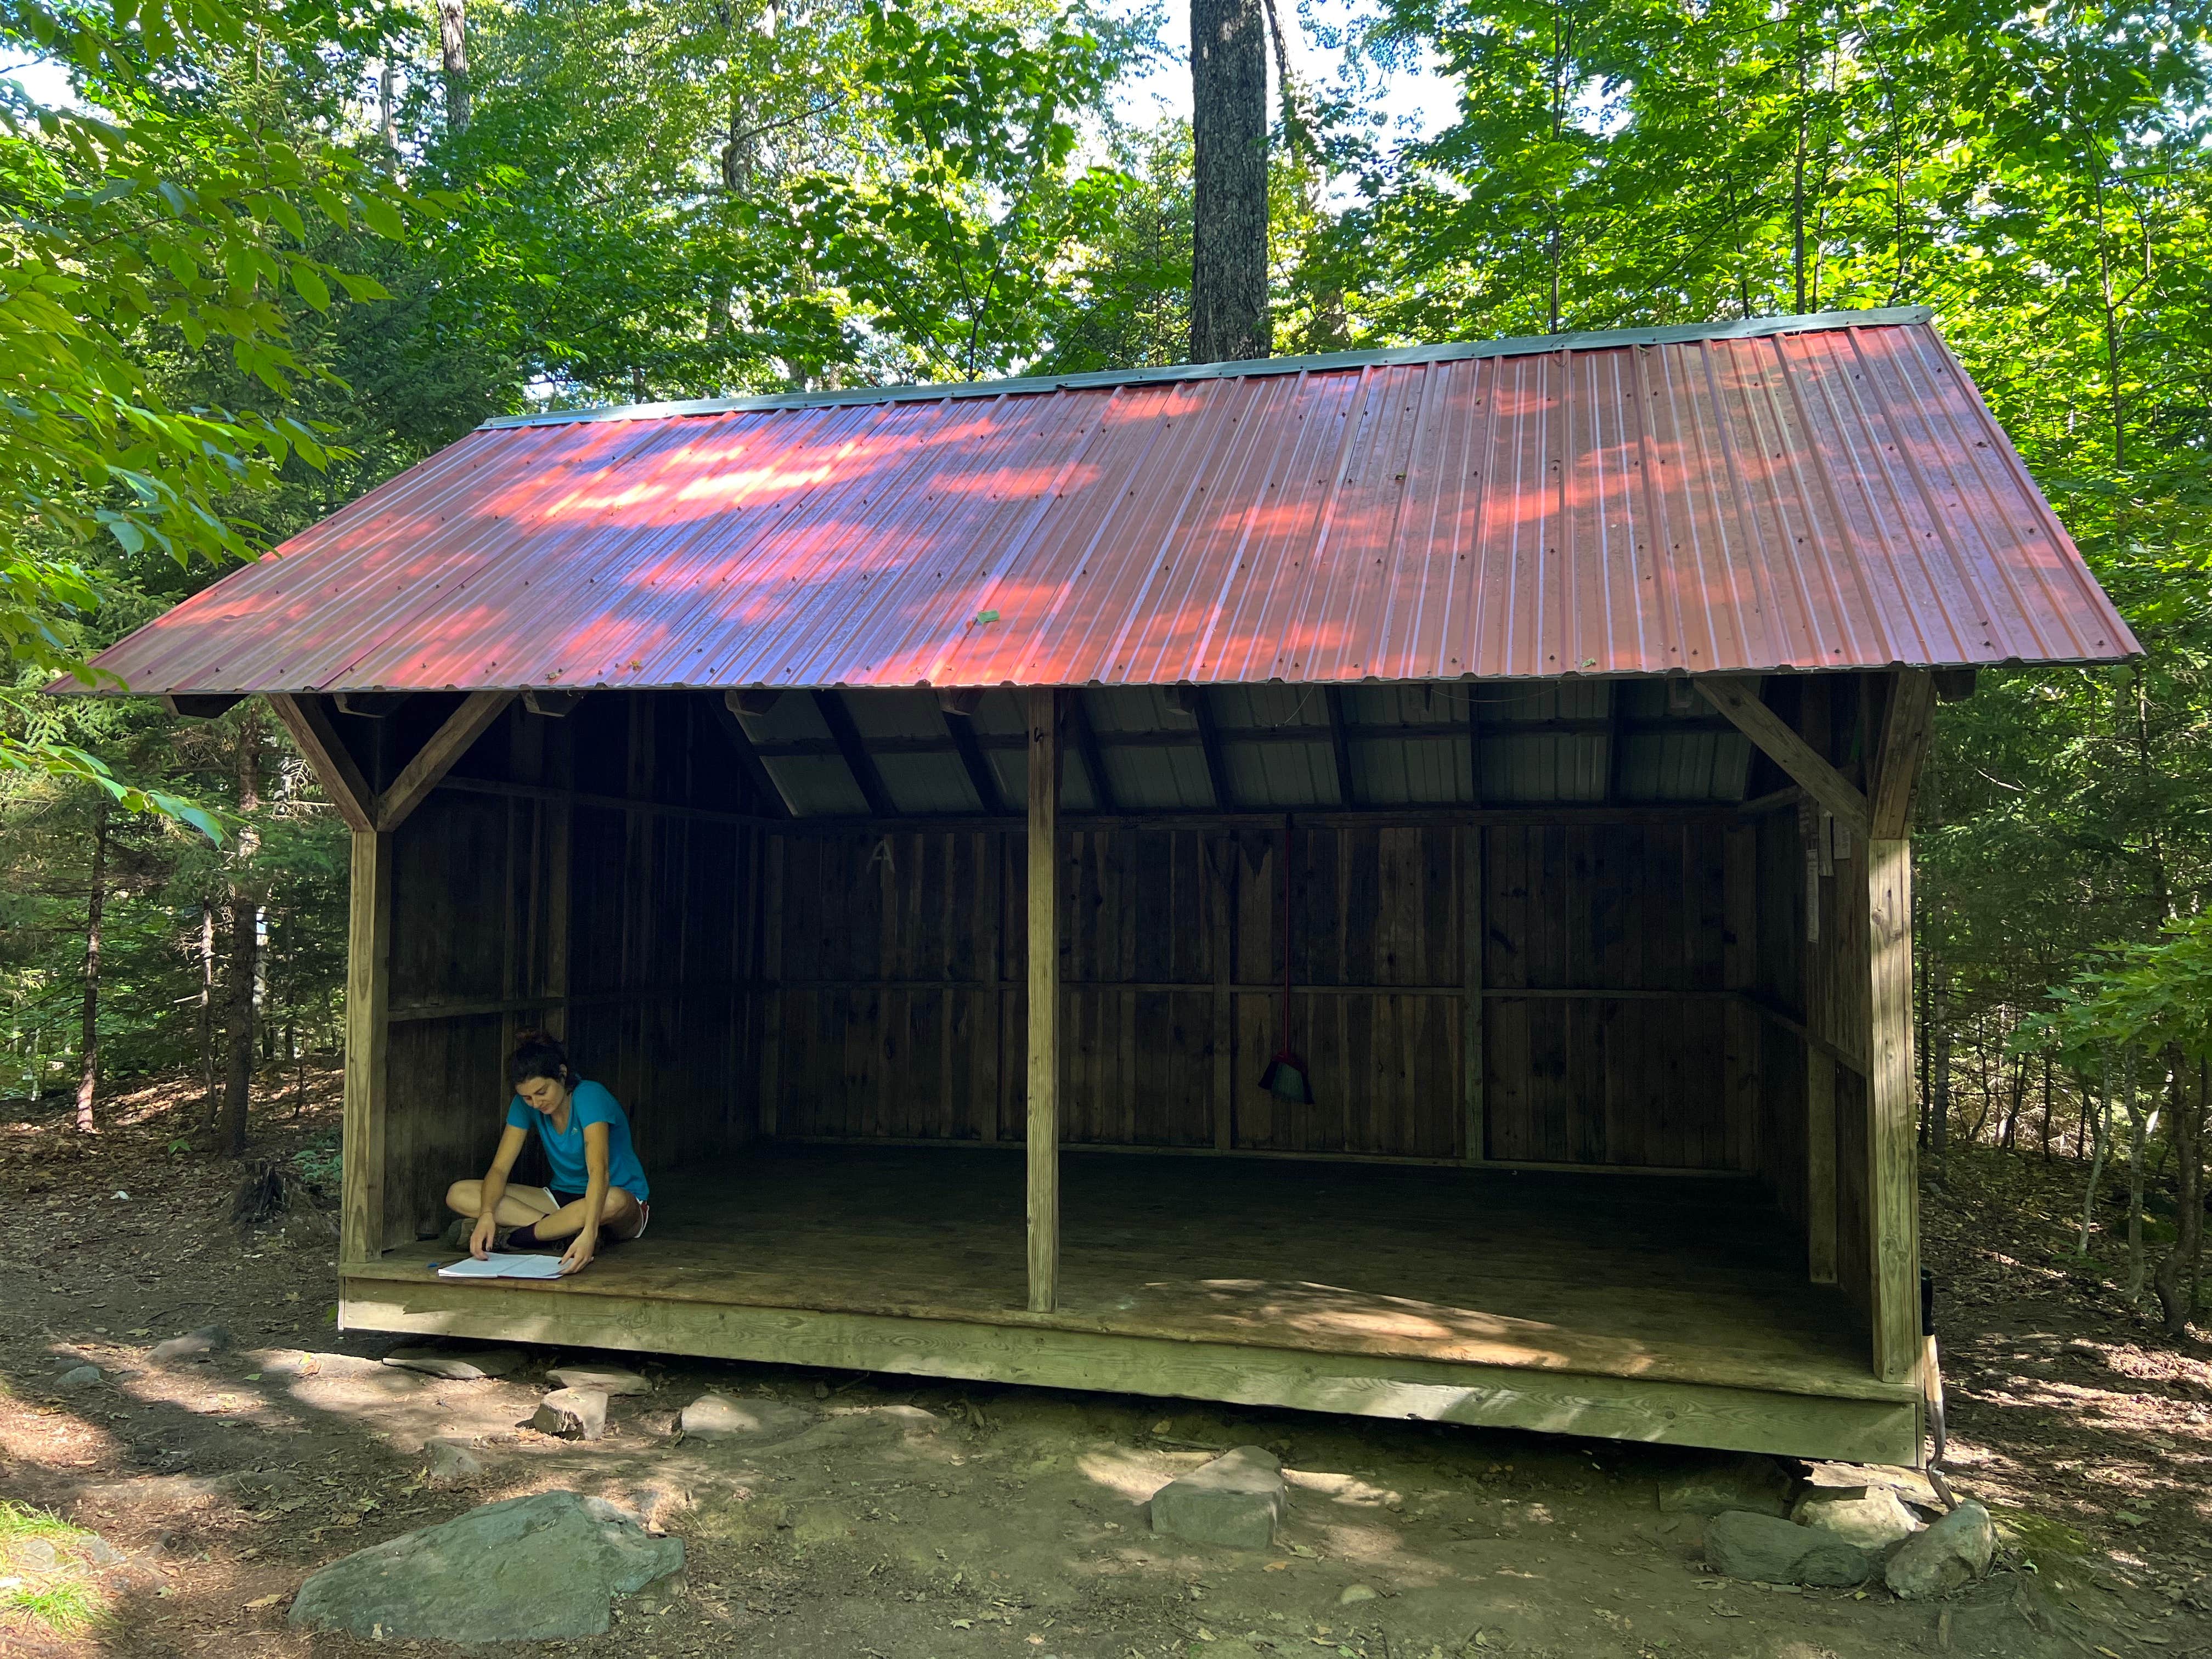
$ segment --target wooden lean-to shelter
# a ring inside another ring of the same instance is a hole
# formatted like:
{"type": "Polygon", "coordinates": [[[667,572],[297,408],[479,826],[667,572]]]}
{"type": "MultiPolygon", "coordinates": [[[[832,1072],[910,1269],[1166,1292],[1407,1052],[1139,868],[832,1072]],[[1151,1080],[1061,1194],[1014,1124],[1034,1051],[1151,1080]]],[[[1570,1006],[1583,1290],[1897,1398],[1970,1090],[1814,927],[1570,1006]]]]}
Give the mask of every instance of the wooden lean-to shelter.
{"type": "Polygon", "coordinates": [[[1932,707],[1990,664],[2110,661],[2136,647],[1923,309],[1066,378],[561,412],[491,422],[118,644],[99,666],[187,713],[269,696],[354,831],[340,1315],[347,1327],[710,1355],[1910,1462],[1922,1445],[1907,821],[1932,707]],[[487,1160],[515,1030],[543,1024],[626,1103],[655,1186],[655,1229],[562,1283],[450,1283],[433,1275],[446,1185],[487,1160]],[[1310,1101],[1262,1089],[1285,1005],[1310,1101]]]}

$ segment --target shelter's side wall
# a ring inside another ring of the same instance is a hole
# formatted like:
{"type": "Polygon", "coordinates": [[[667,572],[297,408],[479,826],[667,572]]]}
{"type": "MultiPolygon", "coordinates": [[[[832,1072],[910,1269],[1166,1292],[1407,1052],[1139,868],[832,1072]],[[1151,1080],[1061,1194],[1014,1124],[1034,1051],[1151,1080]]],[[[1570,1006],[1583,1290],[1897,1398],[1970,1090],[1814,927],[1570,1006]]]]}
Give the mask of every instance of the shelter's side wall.
{"type": "MultiPolygon", "coordinates": [[[[1291,846],[1291,1042],[1313,1078],[1314,1103],[1286,1103],[1258,1086],[1279,1039],[1283,896],[1281,830],[1262,826],[1079,825],[1062,836],[1062,1125],[1070,1143],[1748,1170],[1758,1161],[1759,1023],[1749,1005],[1755,854],[1748,830],[1676,818],[1536,829],[1400,823],[1297,824],[1291,846]],[[1481,1043],[1469,1043],[1466,943],[1472,880],[1483,884],[1481,1043]],[[1471,1103],[1465,1068],[1468,1052],[1488,1053],[1480,1103],[1471,1103]],[[1469,1121],[1486,1124],[1480,1146],[1467,1146],[1469,1121]]],[[[1015,1140],[1023,1133],[1024,850],[1021,830],[781,830],[781,902],[768,973],[775,1039],[761,1054],[765,1124],[790,1136],[1015,1140]]]]}
{"type": "MultiPolygon", "coordinates": [[[[731,756],[708,712],[685,700],[598,693],[562,720],[532,715],[517,705],[484,733],[440,788],[394,833],[390,1034],[385,1138],[385,1238],[389,1248],[445,1222],[442,1193],[452,1179],[480,1172],[495,1141],[506,1098],[503,1057],[521,1029],[539,1024],[564,1036],[580,1073],[607,1085],[624,1104],[649,1169],[721,1150],[748,1138],[754,1118],[755,1030],[750,984],[757,975],[759,831],[727,806],[731,756]]],[[[523,1178],[543,1178],[533,1150],[522,1166],[523,1178]]]]}

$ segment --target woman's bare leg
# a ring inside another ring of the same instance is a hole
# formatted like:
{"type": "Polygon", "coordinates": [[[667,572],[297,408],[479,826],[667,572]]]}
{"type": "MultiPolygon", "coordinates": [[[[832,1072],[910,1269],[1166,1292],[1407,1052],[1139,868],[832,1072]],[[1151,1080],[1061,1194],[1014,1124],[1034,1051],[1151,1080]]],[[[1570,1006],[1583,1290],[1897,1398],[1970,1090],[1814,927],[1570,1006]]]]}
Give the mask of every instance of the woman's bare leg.
{"type": "MultiPolygon", "coordinates": [[[[541,1188],[510,1187],[503,1194],[495,1218],[497,1226],[510,1228],[532,1224],[546,1215],[550,1207],[541,1188]]],[[[479,1215],[483,1187],[480,1179],[455,1182],[447,1190],[447,1203],[457,1213],[472,1219],[479,1215]]]]}
{"type": "MultiPolygon", "coordinates": [[[[610,1186],[602,1211],[601,1225],[611,1231],[618,1239],[635,1236],[641,1221],[641,1211],[634,1197],[625,1188],[610,1186]]],[[[585,1200],[579,1200],[533,1220],[532,1233],[542,1242],[572,1237],[583,1228],[585,1215],[585,1200]]]]}

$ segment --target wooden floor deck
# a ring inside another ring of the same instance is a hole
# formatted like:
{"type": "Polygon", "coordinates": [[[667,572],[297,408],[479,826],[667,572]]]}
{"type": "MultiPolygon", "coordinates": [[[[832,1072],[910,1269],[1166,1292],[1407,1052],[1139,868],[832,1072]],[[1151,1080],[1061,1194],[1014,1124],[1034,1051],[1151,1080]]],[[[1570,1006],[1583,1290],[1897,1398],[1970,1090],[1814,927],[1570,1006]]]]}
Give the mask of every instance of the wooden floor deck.
{"type": "Polygon", "coordinates": [[[1047,1316],[1024,1310],[1023,1163],[1017,1151],[836,1147],[766,1148],[725,1165],[657,1176],[651,1236],[605,1251],[586,1273],[556,1285],[438,1281],[428,1264],[447,1254],[428,1244],[343,1267],[349,1327],[458,1334],[1202,1397],[1891,1462],[1915,1461],[1920,1433],[1917,1389],[1872,1376],[1864,1321],[1836,1290],[1807,1284],[1801,1248],[1747,1182],[1071,1152],[1062,1157],[1060,1309],[1047,1316]]]}

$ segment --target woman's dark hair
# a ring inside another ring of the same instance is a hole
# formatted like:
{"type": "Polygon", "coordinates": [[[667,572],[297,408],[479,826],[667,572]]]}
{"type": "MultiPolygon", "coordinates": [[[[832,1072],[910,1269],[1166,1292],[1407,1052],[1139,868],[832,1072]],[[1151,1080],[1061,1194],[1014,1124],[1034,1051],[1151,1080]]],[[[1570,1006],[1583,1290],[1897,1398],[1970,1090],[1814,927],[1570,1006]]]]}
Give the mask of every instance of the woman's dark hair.
{"type": "Polygon", "coordinates": [[[571,1075],[568,1056],[561,1044],[545,1031],[532,1030],[519,1034],[517,1046],[509,1057],[507,1069],[510,1085],[518,1089],[530,1079],[544,1077],[566,1085],[571,1075]]]}

